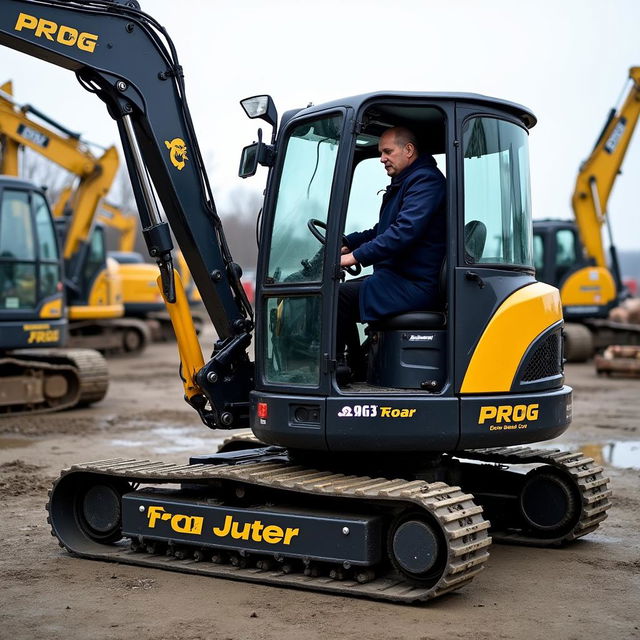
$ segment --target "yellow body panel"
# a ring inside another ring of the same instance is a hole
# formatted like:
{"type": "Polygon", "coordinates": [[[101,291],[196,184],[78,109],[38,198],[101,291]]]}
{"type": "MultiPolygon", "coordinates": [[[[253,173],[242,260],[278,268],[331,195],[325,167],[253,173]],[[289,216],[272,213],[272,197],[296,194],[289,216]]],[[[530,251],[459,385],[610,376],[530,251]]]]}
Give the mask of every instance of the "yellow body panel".
{"type": "Polygon", "coordinates": [[[100,320],[118,318],[122,317],[124,313],[123,305],[100,305],[98,306],[84,305],[78,306],[69,306],[69,318],[73,320],[100,320]]]}
{"type": "Polygon", "coordinates": [[[163,298],[157,286],[156,282],[158,275],[158,266],[146,263],[135,263],[133,264],[120,264],[119,269],[122,281],[123,302],[126,304],[163,304],[163,298]]]}
{"type": "MultiPolygon", "coordinates": [[[[176,297],[176,303],[165,302],[175,334],[181,363],[181,373],[186,397],[190,398],[203,392],[195,381],[195,375],[204,365],[204,360],[186,295],[178,272],[174,270],[176,297]]],[[[158,290],[162,291],[162,283],[159,275],[157,281],[158,290]]]]}
{"type": "Polygon", "coordinates": [[[40,318],[58,318],[62,317],[63,305],[62,294],[60,296],[43,304],[40,310],[39,315],[40,318]]]}
{"type": "Polygon", "coordinates": [[[606,267],[584,267],[569,276],[563,283],[560,290],[562,302],[565,307],[574,306],[604,306],[616,300],[616,286],[612,274],[606,267]]]}
{"type": "Polygon", "coordinates": [[[521,360],[530,344],[545,330],[562,319],[562,309],[559,292],[556,288],[537,282],[522,288],[510,295],[499,307],[489,322],[474,350],[461,387],[461,393],[503,393],[509,391],[521,360]]]}
{"type": "Polygon", "coordinates": [[[88,297],[88,303],[82,306],[74,305],[69,308],[69,317],[74,320],[87,319],[106,319],[124,317],[124,306],[122,298],[122,284],[118,264],[113,258],[107,258],[107,268],[99,273],[94,282],[88,297]]]}

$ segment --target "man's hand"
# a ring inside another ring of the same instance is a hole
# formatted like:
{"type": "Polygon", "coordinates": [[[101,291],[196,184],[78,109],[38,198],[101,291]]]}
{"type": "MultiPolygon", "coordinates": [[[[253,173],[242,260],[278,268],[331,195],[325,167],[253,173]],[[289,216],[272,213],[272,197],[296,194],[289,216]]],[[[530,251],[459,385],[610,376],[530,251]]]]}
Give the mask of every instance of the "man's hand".
{"type": "Polygon", "coordinates": [[[346,245],[342,245],[341,250],[341,254],[345,254],[350,253],[350,250],[346,245]]]}
{"type": "MultiPolygon", "coordinates": [[[[345,253],[341,254],[340,265],[342,267],[347,267],[355,265],[358,263],[354,256],[352,252],[345,253]]],[[[343,247],[344,252],[345,247],[343,247]]]]}

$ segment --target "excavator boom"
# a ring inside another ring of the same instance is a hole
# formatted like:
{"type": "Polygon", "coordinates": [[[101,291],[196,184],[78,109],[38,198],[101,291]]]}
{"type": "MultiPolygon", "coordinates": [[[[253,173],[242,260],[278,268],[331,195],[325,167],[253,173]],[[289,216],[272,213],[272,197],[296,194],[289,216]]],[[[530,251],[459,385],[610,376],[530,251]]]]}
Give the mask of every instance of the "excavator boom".
{"type": "Polygon", "coordinates": [[[607,221],[607,207],[612,188],[618,175],[640,114],[640,67],[632,67],[629,72],[629,89],[620,108],[611,110],[609,118],[591,154],[582,164],[577,178],[572,200],[572,204],[577,225],[587,257],[593,260],[597,266],[607,268],[607,261],[602,236],[602,227],[607,221]]]}
{"type": "Polygon", "coordinates": [[[245,425],[252,371],[245,351],[251,340],[252,310],[240,282],[240,268],[233,263],[216,209],[186,102],[183,73],[168,35],[156,21],[133,6],[138,4],[101,1],[81,2],[2,0],[0,16],[0,43],[46,61],[74,71],[82,85],[101,97],[118,126],[147,246],[160,267],[164,295],[169,304],[175,302],[175,284],[171,253],[172,245],[168,225],[161,217],[156,194],[177,239],[206,309],[220,338],[213,358],[199,373],[204,392],[197,403],[200,414],[209,424],[222,422],[220,415],[224,413],[226,427],[245,425]],[[224,378],[225,383],[208,392],[205,388],[224,378]]]}

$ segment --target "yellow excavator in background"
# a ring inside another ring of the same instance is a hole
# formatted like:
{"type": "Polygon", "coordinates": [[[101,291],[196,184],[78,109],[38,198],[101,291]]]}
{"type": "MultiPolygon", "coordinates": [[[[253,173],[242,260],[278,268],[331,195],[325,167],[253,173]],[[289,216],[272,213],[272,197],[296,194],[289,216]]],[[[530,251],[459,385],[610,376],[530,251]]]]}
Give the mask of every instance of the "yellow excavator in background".
{"type": "Polygon", "coordinates": [[[589,157],[581,164],[571,201],[575,220],[534,220],[534,252],[537,276],[542,281],[559,288],[566,322],[565,356],[570,361],[583,361],[610,344],[640,344],[640,326],[608,321],[609,311],[629,295],[623,285],[616,250],[613,242],[607,206],[613,186],[618,175],[640,114],[640,67],[632,67],[629,72],[628,89],[623,94],[621,104],[611,109],[604,127],[589,157]],[[603,239],[602,228],[606,223],[610,242],[608,260],[603,239]]]}
{"type": "MultiPolygon", "coordinates": [[[[136,216],[124,213],[120,208],[107,202],[102,202],[96,219],[103,224],[119,232],[118,249],[107,254],[118,262],[122,278],[125,315],[147,319],[154,340],[175,340],[173,329],[162,297],[157,287],[157,266],[145,261],[143,255],[135,251],[135,244],[138,221],[136,216]]],[[[202,299],[192,278],[182,252],[175,249],[176,267],[181,278],[196,324],[200,327],[204,319],[204,312],[198,309],[202,304],[202,299]]]]}
{"type": "Polygon", "coordinates": [[[109,380],[106,362],[99,352],[91,349],[63,348],[67,341],[68,322],[63,283],[63,261],[52,215],[43,190],[24,180],[8,176],[0,176],[0,415],[29,415],[95,403],[102,399],[107,392],[109,380]]]}
{"type": "MultiPolygon", "coordinates": [[[[53,209],[56,226],[62,241],[65,266],[65,288],[68,305],[69,325],[69,346],[88,347],[106,351],[138,352],[144,349],[150,337],[149,329],[144,322],[137,318],[124,317],[123,276],[116,260],[107,256],[104,228],[95,222],[97,210],[113,182],[119,165],[118,153],[114,146],[108,147],[100,157],[94,155],[80,136],[50,118],[30,105],[17,105],[12,96],[12,82],[6,82],[0,89],[0,134],[3,144],[0,166],[0,172],[7,175],[19,176],[18,154],[21,147],[28,147],[78,178],[78,185],[74,188],[68,187],[63,190],[53,209]],[[46,126],[35,121],[30,114],[51,126],[46,126]]],[[[152,274],[148,272],[143,274],[147,288],[155,298],[156,308],[161,308],[152,274]]]]}

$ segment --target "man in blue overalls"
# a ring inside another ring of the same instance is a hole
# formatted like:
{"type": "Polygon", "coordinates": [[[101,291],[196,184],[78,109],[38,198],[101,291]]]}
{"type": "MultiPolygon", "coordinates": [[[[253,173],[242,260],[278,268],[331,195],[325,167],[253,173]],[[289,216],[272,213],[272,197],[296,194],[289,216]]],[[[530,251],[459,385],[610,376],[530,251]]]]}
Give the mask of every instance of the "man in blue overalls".
{"type": "Polygon", "coordinates": [[[356,378],[361,378],[364,371],[356,323],[372,321],[410,311],[436,309],[439,297],[438,286],[439,274],[446,250],[446,221],[445,178],[431,155],[419,153],[418,144],[415,134],[405,127],[393,127],[383,133],[378,146],[386,172],[392,179],[383,197],[379,221],[372,229],[349,234],[342,249],[341,266],[350,266],[358,263],[363,266],[373,265],[374,271],[370,277],[346,282],[340,285],[337,345],[338,358],[347,347],[347,362],[356,378]]]}

